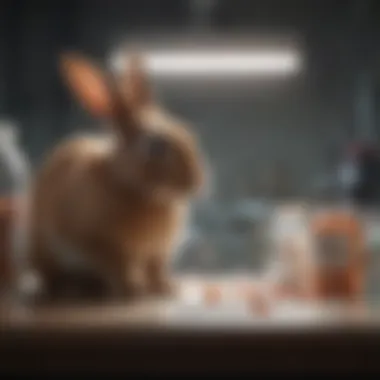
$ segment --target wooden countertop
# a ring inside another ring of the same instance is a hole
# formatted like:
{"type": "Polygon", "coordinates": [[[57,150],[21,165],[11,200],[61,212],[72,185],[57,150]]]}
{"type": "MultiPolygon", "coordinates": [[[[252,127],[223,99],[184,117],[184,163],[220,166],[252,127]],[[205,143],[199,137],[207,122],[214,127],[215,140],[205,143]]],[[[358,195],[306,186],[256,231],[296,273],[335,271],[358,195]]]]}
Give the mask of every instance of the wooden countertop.
{"type": "Polygon", "coordinates": [[[236,287],[239,282],[235,279],[219,279],[215,281],[223,290],[224,299],[217,305],[205,305],[201,300],[200,288],[208,281],[192,278],[182,279],[180,296],[174,300],[159,300],[126,305],[91,305],[76,307],[41,308],[34,310],[1,310],[2,329],[0,343],[0,369],[27,370],[50,369],[58,373],[71,368],[83,368],[99,371],[134,370],[164,372],[176,370],[191,373],[199,371],[236,371],[245,369],[294,370],[317,368],[340,369],[380,369],[378,357],[380,353],[380,322],[378,310],[361,305],[356,307],[307,304],[299,302],[279,301],[272,306],[268,314],[258,313],[236,297],[236,287]]]}

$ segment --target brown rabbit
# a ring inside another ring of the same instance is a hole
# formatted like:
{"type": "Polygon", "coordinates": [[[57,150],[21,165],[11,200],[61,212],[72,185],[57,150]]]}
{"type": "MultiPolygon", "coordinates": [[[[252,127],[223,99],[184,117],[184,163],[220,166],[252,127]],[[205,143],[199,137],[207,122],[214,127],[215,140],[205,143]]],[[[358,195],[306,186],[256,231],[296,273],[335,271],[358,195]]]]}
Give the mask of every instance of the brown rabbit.
{"type": "Polygon", "coordinates": [[[138,57],[131,58],[122,75],[110,75],[88,59],[74,53],[62,55],[60,68],[65,80],[83,106],[95,117],[108,119],[110,135],[71,138],[57,147],[48,157],[33,186],[30,208],[30,256],[32,265],[40,274],[48,288],[62,272],[64,261],[70,257],[83,259],[86,265],[90,264],[106,280],[117,294],[128,296],[142,294],[165,294],[172,289],[168,269],[170,256],[175,248],[188,211],[190,199],[202,188],[204,178],[203,163],[196,139],[187,126],[165,113],[154,101],[142,60],[138,57]]]}

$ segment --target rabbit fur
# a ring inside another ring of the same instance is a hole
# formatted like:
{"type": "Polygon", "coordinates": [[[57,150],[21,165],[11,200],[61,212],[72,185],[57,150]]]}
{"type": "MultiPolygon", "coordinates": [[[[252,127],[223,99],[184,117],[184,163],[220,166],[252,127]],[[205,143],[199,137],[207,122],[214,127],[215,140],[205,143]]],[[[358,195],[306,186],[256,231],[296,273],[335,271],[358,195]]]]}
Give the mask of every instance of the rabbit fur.
{"type": "Polygon", "coordinates": [[[202,157],[197,139],[190,126],[168,114],[154,98],[142,57],[133,56],[129,59],[123,72],[118,76],[112,75],[88,58],[76,53],[67,53],[61,56],[59,67],[66,84],[83,107],[94,116],[105,121],[106,135],[76,136],[63,141],[51,151],[34,179],[30,199],[30,222],[29,249],[32,266],[38,271],[47,289],[53,284],[65,267],[70,256],[77,259],[76,264],[90,265],[107,283],[112,293],[125,297],[147,294],[162,295],[167,294],[173,290],[169,267],[171,255],[175,251],[181,231],[186,221],[191,199],[199,194],[204,182],[204,174],[202,157]]]}

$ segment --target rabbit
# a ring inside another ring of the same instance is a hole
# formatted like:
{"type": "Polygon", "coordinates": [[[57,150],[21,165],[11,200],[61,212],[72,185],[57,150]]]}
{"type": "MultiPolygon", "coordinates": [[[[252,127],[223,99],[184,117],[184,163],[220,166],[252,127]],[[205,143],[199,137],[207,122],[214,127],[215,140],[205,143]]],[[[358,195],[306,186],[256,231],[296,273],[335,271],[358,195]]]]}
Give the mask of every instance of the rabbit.
{"type": "Polygon", "coordinates": [[[66,52],[60,56],[59,67],[63,80],[82,107],[94,117],[105,121],[105,135],[69,137],[51,150],[36,174],[31,188],[30,206],[29,255],[31,265],[40,275],[45,287],[49,289],[62,272],[70,255],[77,260],[76,265],[90,266],[108,283],[111,294],[126,298],[146,295],[163,296],[171,294],[176,290],[170,275],[170,260],[186,222],[192,200],[201,194],[205,178],[201,148],[196,135],[186,123],[172,116],[160,106],[152,91],[143,57],[135,54],[130,57],[122,73],[116,75],[104,69],[93,60],[77,52],[66,52]]]}

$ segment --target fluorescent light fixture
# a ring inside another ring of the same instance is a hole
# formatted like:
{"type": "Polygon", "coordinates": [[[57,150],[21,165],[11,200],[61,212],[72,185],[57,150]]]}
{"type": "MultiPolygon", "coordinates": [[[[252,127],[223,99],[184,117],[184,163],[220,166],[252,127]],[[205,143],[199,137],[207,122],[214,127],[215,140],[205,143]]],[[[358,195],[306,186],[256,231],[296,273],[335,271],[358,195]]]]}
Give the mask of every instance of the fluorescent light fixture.
{"type": "MultiPolygon", "coordinates": [[[[239,51],[231,50],[215,51],[211,50],[205,51],[188,50],[184,51],[177,50],[169,51],[159,51],[143,52],[148,70],[155,76],[160,77],[189,77],[193,78],[200,77],[226,77],[273,76],[279,76],[296,74],[301,68],[301,60],[299,54],[292,50],[283,50],[277,49],[272,51],[267,50],[259,51],[239,51]]],[[[116,60],[115,64],[117,69],[121,68],[125,62],[126,57],[119,55],[116,60]]]]}

